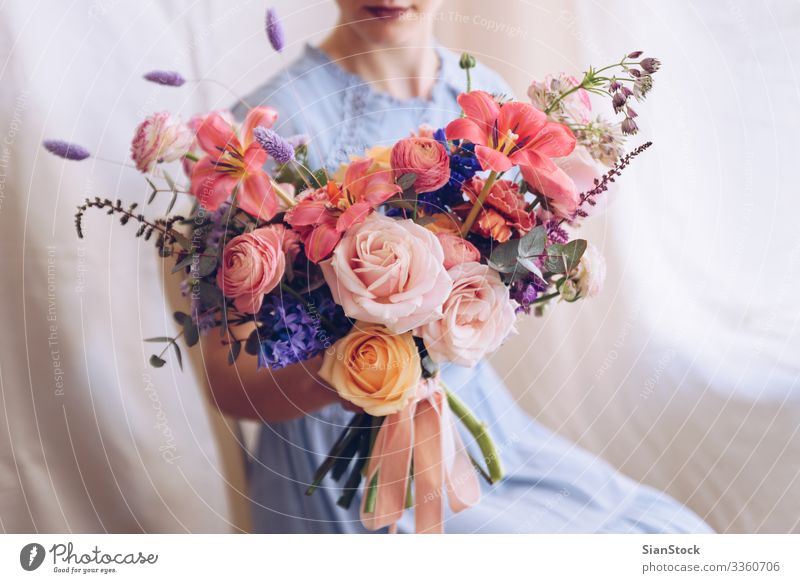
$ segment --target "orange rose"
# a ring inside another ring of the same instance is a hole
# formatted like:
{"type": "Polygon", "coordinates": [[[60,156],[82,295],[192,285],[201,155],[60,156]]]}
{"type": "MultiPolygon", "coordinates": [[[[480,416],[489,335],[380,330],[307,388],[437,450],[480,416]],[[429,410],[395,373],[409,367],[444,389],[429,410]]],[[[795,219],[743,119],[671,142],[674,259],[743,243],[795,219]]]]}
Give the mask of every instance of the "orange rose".
{"type": "Polygon", "coordinates": [[[418,350],[410,332],[397,335],[380,325],[359,322],[348,335],[338,341],[325,354],[319,376],[336,389],[340,397],[362,408],[368,413],[375,416],[385,416],[403,409],[414,396],[422,374],[418,350]]]}

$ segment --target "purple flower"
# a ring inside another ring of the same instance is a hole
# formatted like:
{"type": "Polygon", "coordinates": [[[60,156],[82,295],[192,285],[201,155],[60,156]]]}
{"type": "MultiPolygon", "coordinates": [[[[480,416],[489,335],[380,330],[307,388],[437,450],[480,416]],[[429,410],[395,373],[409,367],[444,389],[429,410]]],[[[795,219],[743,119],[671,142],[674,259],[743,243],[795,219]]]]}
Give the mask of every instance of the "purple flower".
{"type": "Polygon", "coordinates": [[[91,154],[83,147],[79,145],[61,140],[45,140],[43,143],[44,148],[51,153],[62,158],[75,161],[79,161],[88,158],[91,154]]]}
{"type": "Polygon", "coordinates": [[[146,73],[143,78],[151,82],[168,86],[178,87],[184,84],[185,80],[181,74],[175,71],[166,71],[157,70],[146,73]]]}
{"type": "Polygon", "coordinates": [[[295,159],[295,151],[290,143],[273,130],[262,126],[258,126],[253,129],[253,136],[255,140],[261,147],[265,151],[275,160],[280,164],[285,164],[295,159]]]}
{"type": "Polygon", "coordinates": [[[269,41],[274,50],[281,53],[285,45],[285,41],[283,27],[280,19],[274,8],[268,8],[266,15],[266,33],[269,41]]]}

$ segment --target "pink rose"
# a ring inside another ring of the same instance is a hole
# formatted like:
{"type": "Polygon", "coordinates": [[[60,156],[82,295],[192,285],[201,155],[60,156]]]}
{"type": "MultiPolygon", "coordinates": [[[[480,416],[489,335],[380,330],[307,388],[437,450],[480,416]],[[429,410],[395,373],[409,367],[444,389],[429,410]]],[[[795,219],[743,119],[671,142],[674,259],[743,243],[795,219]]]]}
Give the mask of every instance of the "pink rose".
{"type": "Polygon", "coordinates": [[[447,183],[450,177],[449,158],[443,145],[437,141],[429,138],[422,138],[413,137],[403,139],[395,144],[391,152],[391,165],[396,179],[407,173],[417,174],[414,184],[415,191],[419,193],[433,192],[447,183]]]}
{"type": "Polygon", "coordinates": [[[131,156],[138,170],[143,173],[150,173],[159,162],[171,162],[184,156],[191,146],[194,138],[189,128],[176,119],[168,112],[159,112],[147,117],[137,128],[131,146],[131,156]]]}
{"type": "Polygon", "coordinates": [[[284,273],[285,267],[285,256],[283,248],[286,231],[273,227],[264,227],[236,237],[227,243],[223,252],[222,261],[217,273],[217,284],[226,297],[233,298],[235,307],[241,312],[254,314],[260,310],[264,294],[268,293],[278,285],[284,273]]]}
{"type": "Polygon", "coordinates": [[[320,263],[325,279],[331,290],[334,299],[349,317],[368,322],[382,324],[395,333],[400,334],[440,317],[442,305],[450,292],[452,283],[444,267],[444,253],[441,245],[433,233],[409,220],[395,220],[373,213],[362,222],[351,227],[336,247],[330,259],[320,263]]]}
{"type": "Polygon", "coordinates": [[[444,251],[444,267],[448,270],[455,265],[471,261],[476,262],[480,260],[480,251],[472,244],[459,235],[441,232],[436,235],[444,251]]]}
{"type": "Polygon", "coordinates": [[[510,333],[514,332],[516,302],[510,299],[509,292],[497,273],[488,266],[475,262],[466,262],[455,266],[447,272],[453,280],[453,290],[443,306],[443,317],[417,329],[414,333],[421,337],[430,356],[437,362],[451,362],[463,366],[472,367],[487,354],[497,349],[510,333]]]}

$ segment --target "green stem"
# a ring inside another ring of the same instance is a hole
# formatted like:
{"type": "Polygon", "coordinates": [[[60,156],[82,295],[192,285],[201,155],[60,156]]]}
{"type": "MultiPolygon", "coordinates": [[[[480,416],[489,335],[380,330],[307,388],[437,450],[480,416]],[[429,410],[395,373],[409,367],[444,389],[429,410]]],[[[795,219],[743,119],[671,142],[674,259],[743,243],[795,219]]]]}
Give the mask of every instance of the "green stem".
{"type": "Polygon", "coordinates": [[[493,170],[490,173],[478,197],[463,224],[461,230],[461,236],[466,237],[477,217],[491,189],[498,177],[498,173],[493,170]]]}
{"type": "Polygon", "coordinates": [[[477,442],[486,463],[491,482],[495,483],[502,479],[503,473],[501,462],[494,443],[488,431],[487,425],[483,422],[478,420],[467,406],[443,383],[441,383],[446,393],[449,406],[453,412],[465,426],[477,442]]]}
{"type": "Polygon", "coordinates": [[[274,190],[280,199],[290,208],[291,208],[297,205],[297,202],[285,192],[279,184],[270,176],[270,181],[274,190]]]}
{"type": "Polygon", "coordinates": [[[533,305],[546,302],[560,295],[560,292],[557,291],[552,293],[542,296],[530,302],[528,305],[533,305]]]}

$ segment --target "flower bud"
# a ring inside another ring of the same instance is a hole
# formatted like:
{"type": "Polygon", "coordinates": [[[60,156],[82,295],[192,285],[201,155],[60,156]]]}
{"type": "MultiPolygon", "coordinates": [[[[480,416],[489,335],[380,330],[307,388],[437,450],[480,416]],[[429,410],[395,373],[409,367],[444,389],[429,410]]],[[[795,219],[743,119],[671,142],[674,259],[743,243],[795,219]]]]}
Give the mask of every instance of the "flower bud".
{"type": "Polygon", "coordinates": [[[640,57],[643,53],[643,51],[636,51],[629,53],[626,58],[632,59],[636,59],[640,57]]]}
{"type": "Polygon", "coordinates": [[[661,64],[659,60],[655,58],[644,58],[639,64],[646,72],[650,74],[654,73],[659,70],[661,64]]]}
{"type": "Polygon", "coordinates": [[[465,70],[473,68],[476,66],[476,61],[474,57],[466,52],[462,52],[459,63],[460,68],[465,70]]]}

